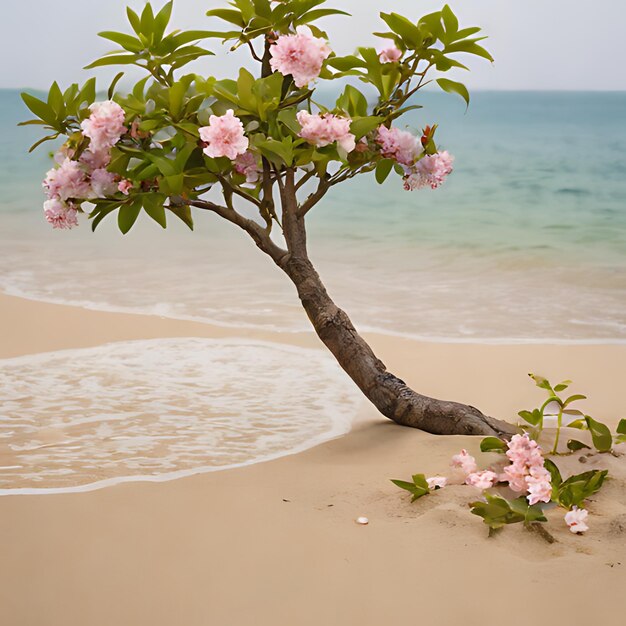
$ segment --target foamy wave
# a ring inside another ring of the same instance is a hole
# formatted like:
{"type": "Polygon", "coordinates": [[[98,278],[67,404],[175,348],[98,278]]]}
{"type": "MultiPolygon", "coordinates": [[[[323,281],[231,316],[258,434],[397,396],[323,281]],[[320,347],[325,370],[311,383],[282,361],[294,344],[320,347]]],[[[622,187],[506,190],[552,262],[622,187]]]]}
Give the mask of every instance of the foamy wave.
{"type": "Polygon", "coordinates": [[[333,360],[322,352],[253,341],[186,338],[115,343],[95,348],[64,351],[0,360],[0,495],[86,491],[128,481],[164,481],[199,473],[242,466],[296,453],[348,432],[361,396],[333,360]]]}

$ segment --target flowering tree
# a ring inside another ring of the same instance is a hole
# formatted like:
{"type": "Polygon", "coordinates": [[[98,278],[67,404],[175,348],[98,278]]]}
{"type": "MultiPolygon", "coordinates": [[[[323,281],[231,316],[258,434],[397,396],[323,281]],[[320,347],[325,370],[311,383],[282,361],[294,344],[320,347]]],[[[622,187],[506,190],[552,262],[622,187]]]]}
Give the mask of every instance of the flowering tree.
{"type": "MultiPolygon", "coordinates": [[[[193,229],[192,209],[212,212],[245,231],[291,280],[317,333],[347,373],[382,414],[400,424],[442,434],[506,434],[512,427],[466,405],[421,396],[388,371],[330,297],[307,254],[306,216],[334,186],[372,171],[380,184],[393,172],[401,177],[406,191],[440,186],[452,170],[452,157],[435,146],[435,126],[426,126],[418,137],[400,127],[397,119],[416,107],[415,96],[429,81],[430,73],[465,67],[456,57],[460,54],[492,58],[480,44],[479,27],[462,28],[449,6],[413,22],[395,13],[380,13],[388,30],[377,34],[385,43],[382,50],[362,46],[353,56],[334,55],[326,34],[315,23],[326,16],[346,13],[322,6],[326,0],[232,0],[230,7],[209,10],[207,16],[228,23],[225,31],[168,31],[173,2],[168,2],[156,15],[149,3],[140,15],[127,8],[132,34],[105,32],[99,34],[121,47],[91,64],[89,68],[111,65],[138,66],[148,73],[126,96],[116,92],[120,72],[108,90],[108,100],[96,101],[95,79],[62,90],[54,83],[45,102],[25,93],[24,102],[37,117],[26,124],[42,124],[53,132],[41,141],[67,137],[44,184],[48,198],[44,205],[46,219],[57,229],[77,226],[79,214],[86,213],[94,230],[106,216],[116,211],[121,232],[129,232],[142,209],[165,229],[167,215],[175,215],[193,229]],[[197,43],[211,39],[232,42],[232,49],[246,46],[258,71],[241,68],[236,79],[219,79],[180,71],[190,62],[213,53],[197,43]],[[335,106],[328,109],[315,101],[315,82],[342,79],[335,106]],[[246,217],[239,208],[244,201],[256,210],[257,220],[246,217]],[[283,245],[270,237],[274,228],[282,233],[283,245]],[[369,98],[351,83],[365,83],[369,98]]],[[[469,94],[463,84],[441,77],[435,81],[445,91],[459,94],[469,104],[469,94]]]]}

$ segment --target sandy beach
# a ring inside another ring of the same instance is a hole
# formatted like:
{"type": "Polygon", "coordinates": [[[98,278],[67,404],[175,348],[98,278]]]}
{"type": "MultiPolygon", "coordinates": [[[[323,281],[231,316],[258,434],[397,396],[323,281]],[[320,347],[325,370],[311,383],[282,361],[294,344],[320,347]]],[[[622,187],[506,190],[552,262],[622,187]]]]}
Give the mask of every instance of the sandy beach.
{"type": "MultiPolygon", "coordinates": [[[[239,469],[204,474],[169,482],[124,484],[86,493],[0,497],[0,534],[3,539],[0,587],[0,622],[9,626],[93,626],[117,624],[255,626],[291,624],[375,625],[412,623],[523,624],[531,622],[575,625],[595,622],[602,606],[602,626],[624,623],[619,601],[626,577],[626,474],[624,459],[605,455],[590,460],[591,466],[608,467],[613,478],[590,504],[591,530],[583,537],[572,535],[557,514],[550,527],[557,541],[553,545],[517,526],[487,540],[487,527],[467,510],[468,487],[452,486],[412,504],[389,480],[417,473],[447,473],[450,456],[463,447],[477,452],[479,439],[434,436],[393,425],[363,403],[351,433],[302,453],[239,469]],[[358,526],[354,520],[367,515],[369,526],[358,526]]],[[[541,397],[525,375],[532,370],[553,378],[572,378],[589,397],[586,406],[592,414],[614,426],[623,415],[618,393],[626,371],[626,345],[487,345],[423,343],[375,334],[368,339],[393,371],[423,392],[475,404],[491,414],[508,419],[541,397]]],[[[0,358],[135,339],[170,337],[247,337],[308,347],[319,347],[314,335],[260,333],[153,317],[99,312],[0,296],[0,358]]]]}

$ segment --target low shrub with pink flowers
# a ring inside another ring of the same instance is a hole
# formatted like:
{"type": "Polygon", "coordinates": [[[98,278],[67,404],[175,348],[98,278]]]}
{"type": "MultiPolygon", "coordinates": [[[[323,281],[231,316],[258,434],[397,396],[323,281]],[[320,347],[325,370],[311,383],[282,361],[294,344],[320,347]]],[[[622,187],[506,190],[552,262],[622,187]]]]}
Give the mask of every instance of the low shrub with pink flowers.
{"type": "MultiPolygon", "coordinates": [[[[574,402],[585,398],[579,394],[563,399],[558,394],[568,388],[572,381],[566,381],[553,386],[545,378],[531,374],[537,385],[549,392],[549,399],[537,410],[519,412],[525,421],[520,427],[520,432],[507,441],[494,437],[483,438],[480,450],[488,457],[488,467],[480,469],[483,465],[465,449],[452,456],[450,463],[451,471],[449,476],[426,477],[423,473],[414,475],[411,481],[392,480],[395,485],[411,493],[413,501],[447,485],[464,485],[473,491],[469,505],[471,513],[481,517],[491,532],[509,524],[522,523],[529,527],[549,521],[545,513],[560,506],[565,512],[562,519],[572,533],[581,534],[588,530],[589,513],[584,503],[600,490],[609,471],[596,469],[564,477],[558,466],[558,457],[574,454],[591,447],[581,442],[574,446],[569,441],[566,451],[557,451],[562,424],[559,418],[552,433],[544,426],[545,413],[555,403],[558,416],[567,410],[572,415],[583,414],[568,407],[574,402]],[[556,441],[551,452],[547,454],[540,444],[540,438],[545,439],[549,433],[556,441]],[[476,490],[483,493],[476,500],[476,490]],[[498,460],[493,460],[494,453],[499,455],[498,460]]],[[[582,424],[587,424],[597,454],[616,453],[611,446],[626,443],[626,419],[620,420],[615,435],[604,425],[586,415],[581,424],[568,424],[570,428],[583,428],[582,424]]]]}

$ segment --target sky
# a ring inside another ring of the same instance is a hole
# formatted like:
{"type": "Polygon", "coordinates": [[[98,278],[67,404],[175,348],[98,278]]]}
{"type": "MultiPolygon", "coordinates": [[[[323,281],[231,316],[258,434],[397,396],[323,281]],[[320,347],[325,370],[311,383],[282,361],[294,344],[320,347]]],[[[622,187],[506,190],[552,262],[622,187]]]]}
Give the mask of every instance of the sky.
{"type": "MultiPolygon", "coordinates": [[[[481,59],[471,60],[472,73],[449,77],[461,79],[472,89],[495,90],[626,90],[626,39],[623,35],[626,12],[625,0],[450,0],[449,4],[460,18],[461,26],[482,26],[489,38],[486,45],[497,61],[493,65],[481,59]]],[[[80,69],[115,45],[96,37],[100,30],[119,30],[128,32],[124,8],[128,5],[140,10],[145,0],[24,0],[3,6],[3,32],[0,38],[0,52],[3,62],[0,72],[0,88],[46,88],[56,79],[63,87],[72,82],[82,82],[95,72],[80,69]]],[[[415,20],[421,15],[443,7],[443,0],[330,0],[326,5],[351,12],[352,18],[327,18],[319,24],[329,33],[331,47],[339,54],[351,53],[357,45],[380,45],[380,40],[370,35],[372,31],[382,29],[378,11],[397,12],[415,20]]],[[[175,0],[173,23],[175,28],[220,29],[222,22],[205,17],[206,10],[226,5],[226,0],[175,0]]],[[[240,54],[226,54],[223,48],[219,54],[194,67],[194,71],[226,77],[242,64],[240,54]]],[[[103,79],[102,85],[119,70],[100,69],[94,73],[103,79]]],[[[217,52],[220,48],[219,40],[210,40],[209,47],[217,52]]],[[[165,0],[155,0],[152,5],[159,8],[165,0]]]]}

